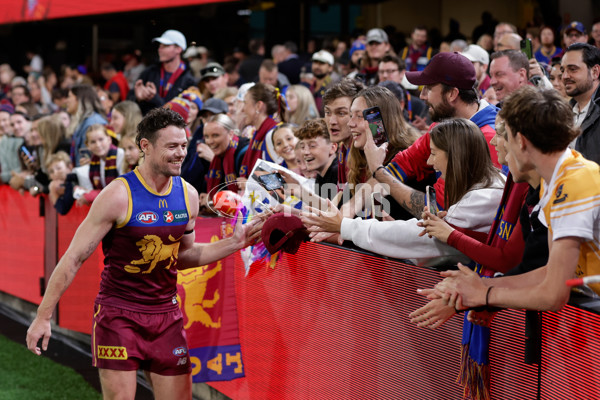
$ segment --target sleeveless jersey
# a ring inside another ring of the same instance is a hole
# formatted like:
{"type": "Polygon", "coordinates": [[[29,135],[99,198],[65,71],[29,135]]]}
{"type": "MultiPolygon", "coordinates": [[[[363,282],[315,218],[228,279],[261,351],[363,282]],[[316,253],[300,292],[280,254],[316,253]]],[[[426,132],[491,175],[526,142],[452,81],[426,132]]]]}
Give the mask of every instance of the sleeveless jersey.
{"type": "Polygon", "coordinates": [[[96,300],[98,304],[107,305],[139,312],[156,313],[172,311],[178,308],[176,297],[177,263],[180,241],[183,236],[191,214],[189,209],[188,194],[185,181],[178,176],[172,177],[168,189],[164,195],[160,195],[148,186],[137,169],[117,178],[125,184],[129,198],[127,216],[122,223],[113,227],[103,240],[104,267],[99,293],[96,300]]]}

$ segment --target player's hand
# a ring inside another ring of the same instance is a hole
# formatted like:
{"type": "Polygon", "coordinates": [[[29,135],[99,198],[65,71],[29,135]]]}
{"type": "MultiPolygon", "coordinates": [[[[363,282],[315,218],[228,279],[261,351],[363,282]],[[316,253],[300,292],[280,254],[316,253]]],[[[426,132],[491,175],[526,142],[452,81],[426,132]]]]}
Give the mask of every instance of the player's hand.
{"type": "Polygon", "coordinates": [[[28,349],[32,352],[37,355],[41,355],[42,350],[46,351],[48,347],[48,343],[50,339],[51,335],[51,327],[50,320],[43,319],[39,317],[36,317],[30,326],[27,332],[26,341],[28,349]],[[42,347],[37,347],[40,339],[42,339],[42,347]]]}

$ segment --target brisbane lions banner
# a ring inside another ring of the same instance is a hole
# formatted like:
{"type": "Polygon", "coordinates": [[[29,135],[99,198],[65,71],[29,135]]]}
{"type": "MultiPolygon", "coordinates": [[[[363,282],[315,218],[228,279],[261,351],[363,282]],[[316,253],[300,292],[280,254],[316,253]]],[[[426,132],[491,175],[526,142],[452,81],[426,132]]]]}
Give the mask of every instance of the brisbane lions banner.
{"type": "MultiPolygon", "coordinates": [[[[178,299],[184,318],[184,326],[186,330],[194,382],[220,381],[229,380],[245,376],[240,345],[235,290],[234,265],[235,254],[215,263],[191,269],[178,271],[178,299]]],[[[197,242],[214,242],[231,235],[233,231],[230,218],[198,218],[195,229],[197,242]]],[[[174,349],[180,351],[185,351],[185,349],[174,349]]]]}

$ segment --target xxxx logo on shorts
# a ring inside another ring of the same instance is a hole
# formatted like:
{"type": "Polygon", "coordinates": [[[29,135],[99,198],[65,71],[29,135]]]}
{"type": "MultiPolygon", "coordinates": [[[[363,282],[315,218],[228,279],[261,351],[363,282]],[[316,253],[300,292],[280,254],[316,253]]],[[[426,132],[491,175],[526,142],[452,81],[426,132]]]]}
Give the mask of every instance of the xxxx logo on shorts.
{"type": "Polygon", "coordinates": [[[98,358],[104,359],[121,360],[126,360],[128,357],[126,348],[121,346],[98,346],[98,358]]]}

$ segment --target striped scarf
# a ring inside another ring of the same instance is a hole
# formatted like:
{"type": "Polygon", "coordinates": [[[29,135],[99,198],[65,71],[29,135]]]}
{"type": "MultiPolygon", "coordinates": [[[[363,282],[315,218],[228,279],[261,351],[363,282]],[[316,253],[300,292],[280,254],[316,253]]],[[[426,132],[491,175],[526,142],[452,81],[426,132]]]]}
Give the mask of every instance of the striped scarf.
{"type": "MultiPolygon", "coordinates": [[[[111,144],[107,155],[105,159],[104,173],[105,181],[106,186],[119,175],[117,167],[117,147],[111,144]]],[[[100,164],[102,160],[97,155],[93,155],[90,162],[89,175],[90,179],[95,190],[100,190],[104,187],[101,182],[100,164]]]]}

